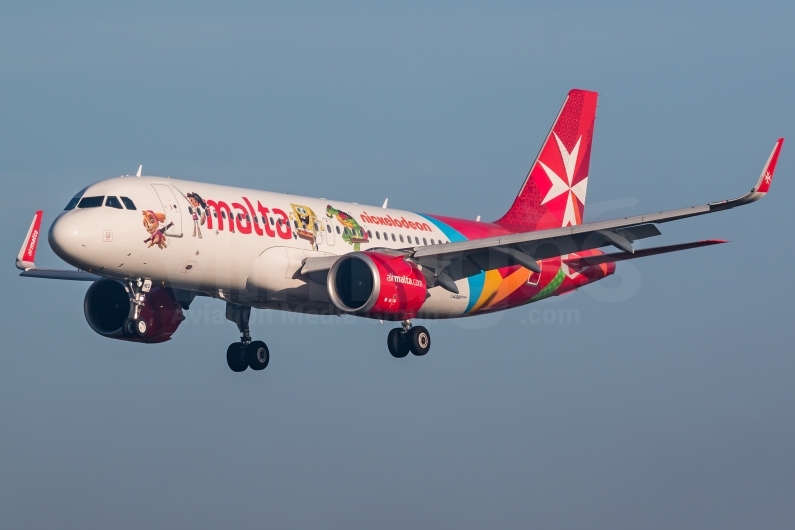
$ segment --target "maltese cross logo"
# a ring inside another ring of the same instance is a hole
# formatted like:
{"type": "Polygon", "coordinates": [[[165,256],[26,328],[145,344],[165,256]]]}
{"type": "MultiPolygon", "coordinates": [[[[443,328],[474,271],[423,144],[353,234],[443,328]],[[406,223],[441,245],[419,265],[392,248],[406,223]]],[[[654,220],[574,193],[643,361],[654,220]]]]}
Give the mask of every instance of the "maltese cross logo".
{"type": "Polygon", "coordinates": [[[770,184],[771,180],[772,180],[772,176],[770,172],[771,171],[766,171],[765,175],[764,176],[764,180],[766,184],[770,184]]]}
{"type": "Polygon", "coordinates": [[[553,132],[565,168],[566,180],[562,178],[539,159],[538,161],[550,180],[552,186],[541,203],[542,205],[565,193],[567,194],[566,204],[561,227],[578,224],[575,208],[574,197],[584,206],[585,201],[588,177],[583,179],[575,185],[572,185],[582,136],[581,135],[570,153],[558,136],[553,132]]]}

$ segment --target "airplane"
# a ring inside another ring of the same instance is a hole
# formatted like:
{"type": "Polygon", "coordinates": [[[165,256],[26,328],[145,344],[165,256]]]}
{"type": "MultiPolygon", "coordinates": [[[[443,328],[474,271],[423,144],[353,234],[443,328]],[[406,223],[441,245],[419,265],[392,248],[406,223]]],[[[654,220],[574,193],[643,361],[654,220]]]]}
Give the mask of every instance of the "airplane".
{"type": "Polygon", "coordinates": [[[618,261],[724,243],[720,240],[706,240],[635,250],[635,241],[660,235],[658,224],[729,209],[757,201],[768,193],[784,139],[778,139],[753,189],[739,198],[662,212],[583,224],[598,93],[576,89],[570,91],[513,203],[503,217],[491,222],[412,212],[382,207],[159,177],[138,174],[100,181],[79,191],[49,227],[48,242],[55,253],[76,270],[37,269],[34,262],[44,212],[37,211],[16,261],[21,276],[92,282],[84,298],[84,315],[91,329],[104,337],[142,343],[160,343],[171,339],[196,296],[216,298],[226,302],[226,318],[237,325],[241,338],[227,348],[227,363],[232,372],[259,371],[269,366],[269,349],[263,341],[251,339],[249,327],[251,308],[337,316],[348,315],[401,323],[387,333],[387,347],[393,357],[424,356],[431,346],[430,332],[423,326],[411,324],[413,319],[458,318],[505,310],[570,292],[613,274],[618,261]],[[611,246],[618,252],[602,251],[611,246]]]}

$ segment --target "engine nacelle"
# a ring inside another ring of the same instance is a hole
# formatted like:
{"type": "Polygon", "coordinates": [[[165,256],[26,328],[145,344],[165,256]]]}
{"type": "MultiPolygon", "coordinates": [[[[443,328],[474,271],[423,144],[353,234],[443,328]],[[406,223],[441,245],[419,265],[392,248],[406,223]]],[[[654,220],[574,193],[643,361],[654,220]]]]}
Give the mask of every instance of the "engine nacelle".
{"type": "Polygon", "coordinates": [[[153,286],[149,292],[145,294],[144,303],[139,312],[139,319],[146,320],[147,330],[143,337],[130,333],[126,329],[127,322],[134,315],[134,308],[128,290],[122,282],[109,279],[95,281],[88,289],[84,301],[84,313],[89,326],[100,335],[111,338],[138,342],[157,343],[169,340],[180,324],[185,318],[181,307],[169,289],[159,286],[153,286]]]}
{"type": "Polygon", "coordinates": [[[336,307],[346,312],[387,320],[402,320],[414,318],[427,298],[427,287],[425,278],[419,267],[414,263],[404,260],[403,256],[392,256],[382,253],[365,251],[348,254],[335,262],[328,273],[327,286],[330,298],[336,307]]]}

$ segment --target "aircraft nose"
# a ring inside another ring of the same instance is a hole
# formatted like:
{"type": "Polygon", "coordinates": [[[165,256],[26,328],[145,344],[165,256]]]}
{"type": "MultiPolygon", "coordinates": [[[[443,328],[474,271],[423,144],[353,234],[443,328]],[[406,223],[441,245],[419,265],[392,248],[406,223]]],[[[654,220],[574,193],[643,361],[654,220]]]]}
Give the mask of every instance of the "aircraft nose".
{"type": "Polygon", "coordinates": [[[82,226],[74,212],[70,211],[62,214],[55,220],[50,228],[48,235],[48,241],[52,249],[61,259],[74,266],[80,268],[84,268],[88,244],[88,233],[83,225],[82,226]]]}

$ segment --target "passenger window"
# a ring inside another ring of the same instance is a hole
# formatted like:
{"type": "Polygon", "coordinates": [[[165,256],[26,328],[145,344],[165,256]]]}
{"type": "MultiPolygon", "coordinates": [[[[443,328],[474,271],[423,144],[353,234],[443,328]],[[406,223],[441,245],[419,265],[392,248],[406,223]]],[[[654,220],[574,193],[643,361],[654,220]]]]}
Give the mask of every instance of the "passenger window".
{"type": "Polygon", "coordinates": [[[120,202],[117,197],[113,196],[107,196],[106,200],[105,201],[105,206],[114,208],[118,209],[122,209],[122,206],[120,202]]]}
{"type": "Polygon", "coordinates": [[[214,210],[212,213],[213,217],[217,219],[218,215],[217,217],[217,211],[214,210]]]}
{"type": "Polygon", "coordinates": [[[430,240],[431,245],[434,245],[435,243],[433,239],[430,240]]]}
{"type": "Polygon", "coordinates": [[[226,219],[226,215],[225,210],[221,210],[221,215],[222,219],[226,219]]]}
{"type": "Polygon", "coordinates": [[[270,222],[270,223],[272,226],[275,225],[274,219],[271,217],[269,218],[270,222]]]}
{"type": "Polygon", "coordinates": [[[340,234],[340,230],[339,226],[334,227],[336,228],[336,233],[339,234],[340,234]]]}
{"type": "Polygon", "coordinates": [[[126,209],[131,210],[136,210],[136,208],[132,200],[127,197],[122,196],[120,198],[126,209]]]}
{"type": "Polygon", "coordinates": [[[90,208],[101,207],[104,200],[104,196],[91,196],[89,197],[84,197],[80,200],[78,204],[78,208],[90,208]]]}
{"type": "Polygon", "coordinates": [[[419,241],[419,239],[416,235],[415,238],[415,242],[418,246],[420,244],[419,241]]]}
{"type": "Polygon", "coordinates": [[[367,233],[368,234],[368,238],[372,238],[372,234],[370,230],[368,230],[367,233]]]}
{"type": "Polygon", "coordinates": [[[427,242],[426,238],[423,238],[423,245],[426,245],[426,247],[428,243],[427,242]]]}
{"type": "Polygon", "coordinates": [[[376,234],[376,238],[380,240],[380,235],[378,231],[376,231],[375,234],[376,234]]]}
{"type": "Polygon", "coordinates": [[[403,235],[399,235],[400,242],[403,243],[404,241],[403,235]]]}
{"type": "Polygon", "coordinates": [[[393,242],[397,240],[396,239],[394,233],[392,233],[391,236],[391,238],[393,242]]]}
{"type": "Polygon", "coordinates": [[[80,190],[69,202],[65,208],[64,210],[71,210],[75,208],[83,195],[86,189],[85,187],[84,189],[80,190]]]}

